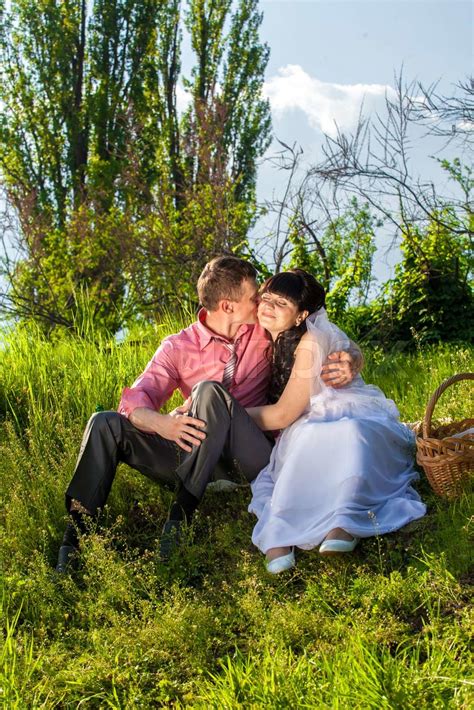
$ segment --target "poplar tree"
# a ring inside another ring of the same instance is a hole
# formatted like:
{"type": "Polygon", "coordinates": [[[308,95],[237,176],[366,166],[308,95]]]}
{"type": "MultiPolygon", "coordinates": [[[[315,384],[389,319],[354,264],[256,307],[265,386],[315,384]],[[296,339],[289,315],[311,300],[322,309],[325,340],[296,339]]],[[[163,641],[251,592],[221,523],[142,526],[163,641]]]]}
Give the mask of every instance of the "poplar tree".
{"type": "Polygon", "coordinates": [[[4,260],[4,274],[10,287],[3,297],[3,309],[24,316],[39,317],[51,324],[75,324],[79,305],[78,293],[86,286],[94,304],[94,318],[110,328],[118,327],[125,295],[134,297],[134,307],[141,313],[156,310],[165,299],[190,298],[195,274],[214,252],[245,250],[247,233],[255,212],[256,163],[269,143],[270,112],[261,92],[269,48],[258,40],[261,18],[256,0],[167,0],[59,0],[14,0],[1,4],[0,55],[0,175],[8,203],[18,217],[22,259],[14,263],[4,260]],[[194,60],[190,76],[183,76],[181,62],[183,35],[190,39],[194,60]],[[178,92],[187,99],[187,109],[178,111],[178,92]]]}

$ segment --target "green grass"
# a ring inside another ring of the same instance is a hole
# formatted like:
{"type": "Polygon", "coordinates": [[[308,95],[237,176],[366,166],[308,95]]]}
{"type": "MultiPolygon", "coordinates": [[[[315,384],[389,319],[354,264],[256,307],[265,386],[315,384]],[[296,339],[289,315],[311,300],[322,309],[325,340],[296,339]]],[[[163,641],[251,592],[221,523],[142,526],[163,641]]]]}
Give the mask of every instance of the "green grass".
{"type": "MultiPolygon", "coordinates": [[[[156,558],[157,539],[172,496],[129,469],[121,466],[99,528],[85,540],[81,568],[73,578],[57,579],[52,570],[64,525],[63,493],[74,466],[83,426],[97,405],[115,408],[123,385],[130,384],[149,359],[161,337],[183,325],[171,316],[161,327],[130,335],[131,344],[58,337],[53,343],[32,328],[19,329],[5,336],[5,347],[0,352],[0,507],[1,621],[0,706],[11,708],[120,708],[181,707],[212,708],[470,708],[474,702],[474,684],[469,646],[472,627],[473,538],[472,496],[467,494],[452,504],[434,496],[423,478],[417,486],[430,507],[428,515],[418,524],[394,534],[366,540],[348,559],[324,560],[316,552],[300,553],[295,573],[273,579],[264,572],[261,556],[249,541],[254,519],[246,512],[249,491],[206,494],[186,545],[166,568],[156,558]]],[[[378,350],[369,351],[364,376],[396,400],[404,420],[421,420],[429,395],[448,375],[473,368],[473,351],[466,347],[442,346],[412,353],[386,356],[378,350]]],[[[447,391],[436,410],[436,417],[462,418],[473,408],[468,384],[460,384],[447,391]]]]}

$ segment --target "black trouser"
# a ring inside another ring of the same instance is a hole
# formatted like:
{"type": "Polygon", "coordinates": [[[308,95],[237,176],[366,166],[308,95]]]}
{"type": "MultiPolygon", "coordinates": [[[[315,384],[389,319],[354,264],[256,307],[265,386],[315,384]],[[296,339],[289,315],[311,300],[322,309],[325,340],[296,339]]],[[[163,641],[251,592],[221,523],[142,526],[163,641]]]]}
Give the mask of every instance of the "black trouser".
{"type": "Polygon", "coordinates": [[[101,412],[93,415],[87,424],[74,474],[66,493],[66,506],[69,511],[71,499],[75,499],[92,514],[104,506],[114,479],[118,462],[124,462],[160,484],[173,488],[181,481],[187,490],[197,498],[201,498],[218,462],[222,457],[230,466],[232,480],[251,482],[263,467],[268,463],[273,443],[254,423],[240,404],[218,382],[201,382],[193,388],[192,416],[206,421],[206,438],[188,454],[176,444],[157,434],[145,433],[138,429],[124,416],[114,411],[101,412]]]}

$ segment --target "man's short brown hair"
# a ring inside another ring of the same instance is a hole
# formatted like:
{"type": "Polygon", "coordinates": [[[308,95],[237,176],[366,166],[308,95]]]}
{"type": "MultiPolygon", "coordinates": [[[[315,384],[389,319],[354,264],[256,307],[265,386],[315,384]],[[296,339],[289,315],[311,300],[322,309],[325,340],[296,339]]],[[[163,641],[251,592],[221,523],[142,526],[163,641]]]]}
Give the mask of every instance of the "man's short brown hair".
{"type": "Polygon", "coordinates": [[[198,280],[197,289],[200,302],[206,310],[212,311],[217,309],[220,300],[225,299],[237,301],[241,298],[243,280],[256,280],[257,274],[256,270],[249,262],[234,256],[219,256],[207,263],[198,280]]]}

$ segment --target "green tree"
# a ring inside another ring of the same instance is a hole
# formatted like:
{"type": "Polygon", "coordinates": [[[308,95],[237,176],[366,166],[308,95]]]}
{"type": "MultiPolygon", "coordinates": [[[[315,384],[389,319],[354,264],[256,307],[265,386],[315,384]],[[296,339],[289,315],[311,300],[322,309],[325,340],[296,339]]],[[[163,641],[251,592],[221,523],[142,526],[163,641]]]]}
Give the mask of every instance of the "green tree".
{"type": "Polygon", "coordinates": [[[247,231],[254,217],[256,161],[269,144],[270,108],[260,94],[269,50],[258,38],[261,17],[256,0],[201,0],[157,2],[153,0],[63,0],[12,0],[8,7],[1,5],[0,58],[3,64],[0,85],[0,173],[10,203],[19,215],[19,233],[24,259],[4,272],[11,286],[4,300],[13,312],[45,318],[50,324],[74,322],[75,294],[84,286],[97,295],[97,318],[106,325],[116,328],[125,294],[134,295],[139,311],[153,310],[169,292],[169,281],[174,281],[174,292],[189,295],[196,272],[214,252],[245,250],[247,231]],[[184,28],[189,32],[195,61],[189,78],[181,75],[181,47],[184,28]],[[190,103],[182,115],[178,110],[177,91],[187,91],[190,103]]]}
{"type": "Polygon", "coordinates": [[[156,4],[149,0],[118,0],[114,3],[96,0],[89,20],[87,0],[65,0],[59,3],[54,0],[13,0],[9,12],[3,9],[0,48],[3,67],[0,88],[2,119],[0,126],[0,163],[3,179],[20,206],[27,195],[34,200],[35,209],[55,227],[63,227],[72,208],[85,203],[89,186],[111,199],[116,189],[115,181],[127,160],[133,135],[127,116],[132,107],[138,117],[143,110],[150,50],[156,30],[156,4]]]}
{"type": "Polygon", "coordinates": [[[442,167],[462,191],[464,198],[455,205],[446,204],[429,222],[421,225],[405,221],[402,230],[401,246],[402,260],[395,268],[395,277],[386,283],[380,296],[367,308],[356,310],[351,314],[353,323],[359,336],[404,346],[429,342],[460,340],[469,341],[474,338],[474,298],[472,277],[474,262],[473,238],[474,234],[474,214],[471,197],[474,184],[472,169],[457,159],[450,161],[440,161],[442,167]]]}
{"type": "Polygon", "coordinates": [[[261,91],[269,53],[268,47],[259,41],[259,29],[262,19],[257,0],[190,0],[180,18],[189,34],[195,60],[190,76],[181,78],[190,103],[181,116],[175,103],[179,76],[179,51],[181,32],[179,21],[179,3],[171,3],[169,12],[164,19],[165,36],[162,55],[170,57],[167,66],[161,66],[160,85],[166,88],[159,109],[167,144],[158,161],[160,176],[152,193],[153,205],[143,221],[139,253],[142,258],[136,260],[132,282],[143,308],[155,308],[158,303],[175,299],[177,292],[182,299],[194,299],[196,278],[206,261],[213,255],[228,251],[249,255],[247,235],[256,215],[255,185],[257,160],[267,148],[270,138],[270,108],[261,91]]]}
{"type": "MultiPolygon", "coordinates": [[[[474,298],[472,286],[473,250],[466,227],[461,225],[458,218],[448,207],[438,220],[432,222],[423,230],[410,225],[404,232],[401,247],[403,257],[401,262],[396,268],[395,278],[386,284],[384,296],[381,301],[381,332],[389,336],[391,340],[408,341],[415,337],[417,342],[433,342],[447,340],[471,340],[474,336],[474,298]],[[451,230],[445,225],[452,225],[451,230]]],[[[474,234],[474,213],[466,216],[470,223],[469,230],[474,234]]]]}
{"type": "Polygon", "coordinates": [[[367,205],[360,206],[354,197],[345,212],[331,220],[320,235],[303,216],[295,215],[291,225],[289,240],[293,247],[289,266],[298,266],[312,272],[325,288],[327,295],[327,306],[330,316],[339,321],[349,304],[358,305],[365,303],[372,278],[372,261],[375,248],[375,228],[380,225],[371,213],[367,205]]]}
{"type": "Polygon", "coordinates": [[[89,19],[87,1],[14,0],[7,12],[3,6],[0,48],[3,69],[0,84],[2,111],[0,127],[0,171],[9,199],[19,215],[21,244],[26,257],[6,272],[10,283],[8,302],[15,314],[41,316],[50,326],[56,323],[72,324],[75,320],[76,293],[84,286],[96,295],[95,308],[98,321],[112,328],[117,328],[126,285],[122,272],[123,263],[130,236],[128,217],[117,209],[124,204],[126,181],[121,179],[128,167],[131,152],[141,157],[131,129],[130,111],[143,112],[146,60],[157,24],[152,1],[123,0],[113,3],[96,1],[89,19]]]}

